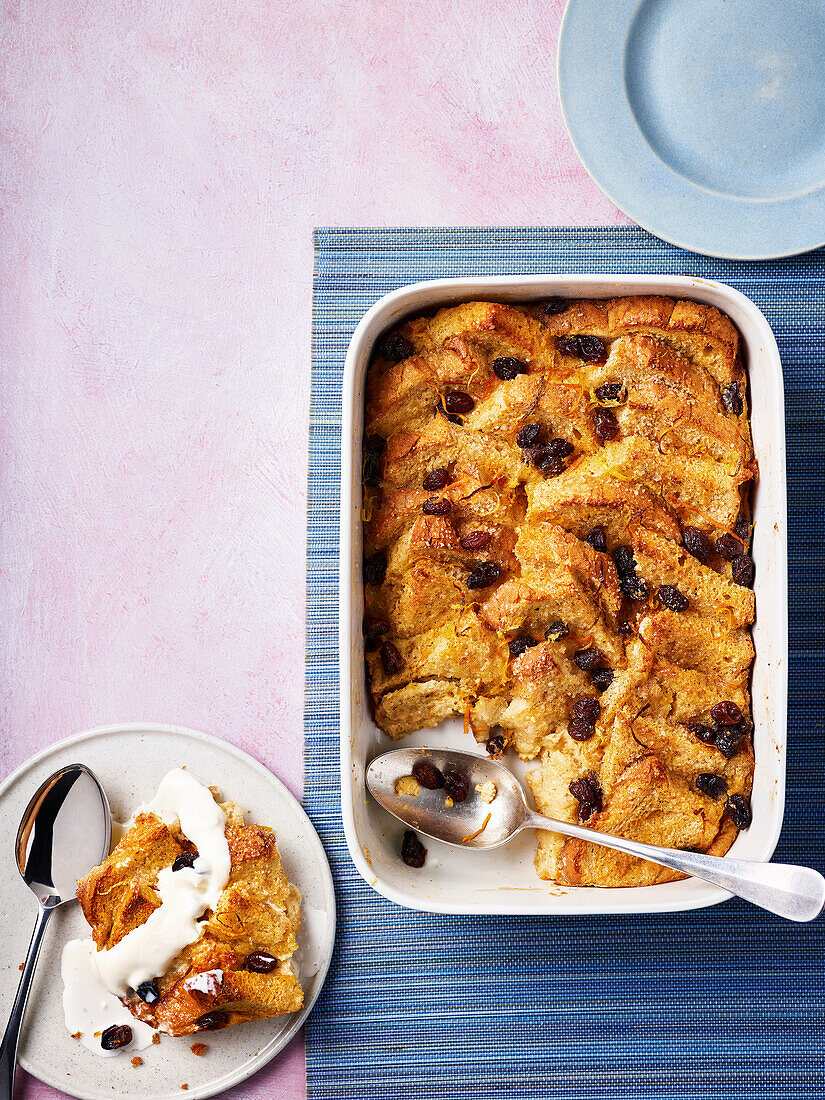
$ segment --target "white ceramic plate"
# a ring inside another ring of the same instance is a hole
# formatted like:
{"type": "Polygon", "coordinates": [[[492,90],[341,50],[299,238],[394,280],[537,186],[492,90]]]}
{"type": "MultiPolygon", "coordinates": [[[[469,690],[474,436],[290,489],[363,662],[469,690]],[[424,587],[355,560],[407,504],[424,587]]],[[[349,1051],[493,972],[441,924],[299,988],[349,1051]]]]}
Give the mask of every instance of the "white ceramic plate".
{"type": "MultiPolygon", "coordinates": [[[[455,278],[416,283],[386,295],[367,312],[355,331],[346,358],[343,395],[340,560],[340,666],[342,818],[349,850],[360,873],[379,894],[410,908],[440,912],[566,914],[678,911],[713,905],[731,895],[696,878],[642,888],[563,888],[540,882],[533,867],[535,836],[525,831],[506,846],[492,851],[466,852],[429,840],[426,868],[413,872],[398,858],[403,827],[367,796],[364,771],[372,757],[400,745],[474,747],[457,719],[407,737],[393,743],[372,722],[364,677],[361,491],[361,449],[366,369],[375,341],[406,315],[462,301],[481,299],[518,302],[555,296],[604,298],[628,294],[669,296],[706,302],[727,313],[739,329],[750,386],[751,426],[761,476],[753,493],[756,620],[753,631],[756,654],[752,677],[755,761],[752,826],[738,836],[730,852],[740,859],[769,860],[777,844],[784,810],[785,754],[787,713],[787,557],[784,410],[782,370],[775,338],[763,314],[752,301],[731,287],[709,280],[677,276],[555,275],[521,277],[455,278]]],[[[521,778],[531,766],[510,760],[508,764],[521,778]]]]}
{"type": "Polygon", "coordinates": [[[306,1005],[299,1013],[185,1038],[165,1037],[142,1052],[143,1066],[132,1068],[128,1053],[109,1059],[99,1058],[69,1036],[63,1021],[60,955],[66,940],[88,935],[88,927],[76,902],[60,908],[52,918],[45,939],[24,1023],[19,1053],[20,1064],[35,1077],[68,1094],[88,1100],[116,1097],[146,1100],[210,1097],[249,1077],[279,1053],[299,1029],[320,992],[332,954],[335,930],[335,900],[330,870],[321,842],[304,810],[282,783],[249,755],[208,735],[174,726],[143,724],[98,728],[57,743],[22,766],[0,786],[0,817],[4,823],[0,857],[2,952],[0,956],[0,1020],[7,1020],[36,915],[36,902],[19,875],[14,857],[14,838],[21,814],[40,783],[58,768],[79,761],[94,770],[107,793],[115,820],[127,820],[137,805],[151,798],[161,778],[171,769],[185,765],[202,781],[219,787],[225,797],[237,802],[255,821],[273,827],[287,874],[303,895],[304,912],[324,915],[303,922],[299,945],[303,957],[318,963],[314,975],[302,981],[306,1005]],[[203,1039],[209,1050],[200,1058],[189,1050],[196,1038],[203,1039]]]}

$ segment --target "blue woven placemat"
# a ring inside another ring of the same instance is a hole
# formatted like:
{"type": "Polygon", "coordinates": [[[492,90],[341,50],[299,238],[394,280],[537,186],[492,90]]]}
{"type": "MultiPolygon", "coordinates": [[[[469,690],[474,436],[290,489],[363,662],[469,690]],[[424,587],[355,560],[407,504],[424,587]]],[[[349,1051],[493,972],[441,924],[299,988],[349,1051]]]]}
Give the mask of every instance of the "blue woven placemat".
{"type": "Polygon", "coordinates": [[[777,858],[823,868],[825,781],[822,723],[825,568],[825,252],[760,264],[712,260],[670,247],[639,229],[322,229],[316,235],[309,487],[305,803],[331,858],[340,907],[337,950],[323,994],[306,1027],[308,1091],[310,1098],[471,1098],[556,1097],[568,1100],[824,1099],[823,1020],[825,1016],[825,918],[810,926],[794,926],[734,900],[703,912],[638,917],[554,918],[454,917],[411,913],[386,902],[363,883],[349,859],[340,822],[338,771],[337,576],[339,453],[342,367],[350,335],[365,310],[384,293],[415,280],[450,275],[562,272],[673,273],[715,277],[739,288],[763,309],[778,338],[785,373],[790,525],[790,686],[787,810],[777,858]]]}

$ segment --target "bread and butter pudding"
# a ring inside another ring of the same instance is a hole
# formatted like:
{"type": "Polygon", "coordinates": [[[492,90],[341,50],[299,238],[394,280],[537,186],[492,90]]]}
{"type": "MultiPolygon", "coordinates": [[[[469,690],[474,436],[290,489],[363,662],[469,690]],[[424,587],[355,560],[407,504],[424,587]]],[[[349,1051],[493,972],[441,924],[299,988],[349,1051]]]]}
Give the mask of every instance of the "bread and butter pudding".
{"type": "Polygon", "coordinates": [[[93,1050],[142,1049],[153,1039],[153,1029],[179,1036],[291,1013],[303,1006],[303,992],[292,965],[300,923],[300,894],[287,878],[271,828],[245,822],[242,810],[232,802],[221,802],[217,792],[180,768],[166,776],[152,802],[138,814],[109,857],[78,883],[78,899],[95,941],[72,941],[63,952],[66,1025],[93,1050]]]}
{"type": "MultiPolygon", "coordinates": [[[[475,301],[408,320],[381,340],[368,375],[363,468],[364,508],[365,648],[376,723],[393,739],[462,714],[466,728],[497,758],[510,751],[538,764],[527,776],[540,812],[655,844],[722,855],[749,821],[753,761],[748,683],[754,653],[749,630],[754,614],[749,488],[757,473],[750,437],[746,383],[735,326],[713,307],[659,297],[626,297],[603,301],[558,299],[524,306],[475,301]]],[[[667,869],[580,841],[541,832],[536,859],[538,875],[563,885],[645,886],[680,877],[667,869]]]]}

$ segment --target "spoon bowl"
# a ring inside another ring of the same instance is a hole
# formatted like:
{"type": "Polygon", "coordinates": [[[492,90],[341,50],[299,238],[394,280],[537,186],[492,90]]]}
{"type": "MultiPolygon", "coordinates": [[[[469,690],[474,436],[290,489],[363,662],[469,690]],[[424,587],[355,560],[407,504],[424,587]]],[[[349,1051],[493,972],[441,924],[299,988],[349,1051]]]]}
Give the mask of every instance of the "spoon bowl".
{"type": "Polygon", "coordinates": [[[529,813],[523,789],[516,777],[504,766],[488,757],[445,749],[397,749],[374,759],[367,769],[366,780],[369,791],[383,807],[400,820],[429,836],[455,846],[474,849],[501,847],[523,827],[529,813]],[[414,765],[423,758],[443,773],[452,766],[458,766],[468,779],[469,790],[465,800],[445,809],[445,792],[443,788],[432,790],[422,787],[416,796],[396,790],[398,780],[411,775],[414,765]],[[494,794],[492,801],[484,801],[490,794],[494,794]],[[494,784],[494,793],[488,786],[494,784]]]}
{"type": "Polygon", "coordinates": [[[17,993],[0,1047],[0,1100],[12,1099],[18,1040],[27,1000],[46,926],[56,907],[76,899],[77,881],[108,855],[111,842],[111,816],[107,797],[97,778],[84,764],[72,764],[57,771],[44,782],[31,799],[23,815],[16,837],[16,860],[20,874],[37,899],[39,908],[37,921],[22,972],[17,993]]]}
{"type": "Polygon", "coordinates": [[[825,906],[825,880],[818,872],[804,867],[742,860],[656,846],[605,833],[577,824],[545,817],[529,809],[522,786],[505,766],[488,758],[460,750],[423,748],[394,750],[374,759],[367,769],[366,780],[369,791],[384,808],[407,825],[435,839],[460,847],[483,849],[497,848],[525,828],[543,829],[619,851],[707,881],[758,906],[795,922],[815,920],[825,906]],[[467,797],[461,801],[448,798],[443,784],[433,790],[410,782],[416,762],[427,761],[443,774],[454,768],[467,778],[467,797]]]}
{"type": "Polygon", "coordinates": [[[85,765],[75,764],[63,768],[46,780],[30,801],[19,826],[15,847],[17,864],[21,875],[42,906],[51,907],[76,899],[77,882],[95,865],[108,855],[111,839],[111,816],[107,797],[96,777],[85,765]]]}

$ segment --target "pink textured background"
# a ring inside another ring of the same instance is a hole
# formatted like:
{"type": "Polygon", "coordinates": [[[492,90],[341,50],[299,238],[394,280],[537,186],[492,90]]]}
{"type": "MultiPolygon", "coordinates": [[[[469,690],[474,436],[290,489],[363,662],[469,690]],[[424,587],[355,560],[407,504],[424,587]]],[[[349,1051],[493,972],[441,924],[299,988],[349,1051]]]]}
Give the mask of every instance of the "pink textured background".
{"type": "MultiPolygon", "coordinates": [[[[310,377],[311,227],[323,224],[605,224],[625,220],[588,179],[565,136],[555,91],[555,49],[563,0],[410,3],[406,0],[301,0],[269,4],[252,0],[6,1],[0,14],[2,72],[0,239],[0,479],[0,629],[2,633],[2,775],[47,744],[93,725],[146,719],[190,725],[224,737],[259,757],[297,793],[301,791],[306,433],[310,377]]],[[[303,1043],[297,1040],[285,1054],[231,1096],[296,1100],[305,1094],[303,1043]]],[[[22,1089],[29,1099],[59,1095],[31,1080],[22,1089]]]]}

